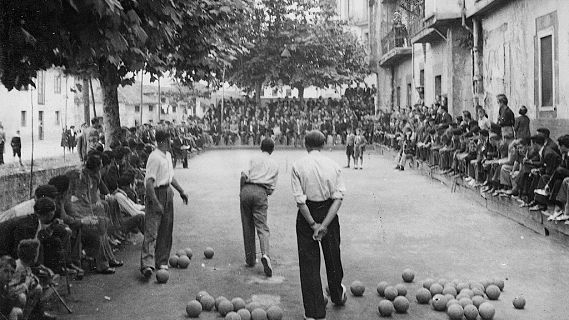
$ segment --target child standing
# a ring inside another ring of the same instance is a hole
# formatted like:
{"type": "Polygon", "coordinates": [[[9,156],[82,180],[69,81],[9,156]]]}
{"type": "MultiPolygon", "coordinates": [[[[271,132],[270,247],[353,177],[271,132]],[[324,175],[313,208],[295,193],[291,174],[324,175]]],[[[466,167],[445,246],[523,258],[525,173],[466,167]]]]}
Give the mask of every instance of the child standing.
{"type": "Polygon", "coordinates": [[[357,128],[359,129],[356,129],[356,135],[354,141],[354,146],[355,144],[354,151],[354,169],[358,169],[362,170],[363,162],[363,153],[364,153],[367,142],[365,138],[361,133],[361,129],[357,128]],[[358,166],[358,159],[359,161],[359,169],[358,166]]]}
{"type": "Polygon", "coordinates": [[[355,137],[353,133],[352,132],[351,128],[348,128],[347,131],[346,144],[346,148],[347,164],[346,168],[350,168],[350,161],[353,157],[354,159],[354,163],[355,165],[354,150],[354,145],[355,137]]]}

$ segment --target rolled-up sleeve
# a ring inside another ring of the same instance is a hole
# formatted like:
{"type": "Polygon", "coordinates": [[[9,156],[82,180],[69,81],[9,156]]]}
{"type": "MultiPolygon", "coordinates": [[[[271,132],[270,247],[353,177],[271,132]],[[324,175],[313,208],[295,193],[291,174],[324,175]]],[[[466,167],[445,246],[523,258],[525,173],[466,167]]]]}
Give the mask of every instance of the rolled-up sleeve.
{"type": "Polygon", "coordinates": [[[300,176],[296,167],[294,166],[292,167],[291,180],[292,192],[294,197],[297,204],[305,204],[307,199],[307,196],[306,196],[302,187],[300,176]]]}
{"type": "Polygon", "coordinates": [[[334,191],[331,196],[332,199],[337,200],[342,200],[346,191],[346,188],[343,179],[341,171],[341,169],[337,169],[336,174],[336,187],[335,185],[334,191]]]}

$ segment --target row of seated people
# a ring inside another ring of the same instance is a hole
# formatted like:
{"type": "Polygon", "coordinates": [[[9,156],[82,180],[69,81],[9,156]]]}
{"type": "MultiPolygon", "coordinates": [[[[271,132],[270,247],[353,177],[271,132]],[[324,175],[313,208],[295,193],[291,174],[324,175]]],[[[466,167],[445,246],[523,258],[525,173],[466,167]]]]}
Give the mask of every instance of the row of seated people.
{"type": "Polygon", "coordinates": [[[114,247],[126,239],[129,233],[144,232],[144,208],[136,192],[136,177],[129,163],[124,161],[123,149],[102,152],[94,151],[90,152],[82,168],[51,178],[47,185],[42,185],[36,188],[35,193],[33,213],[15,217],[0,223],[0,267],[3,273],[0,296],[0,313],[4,318],[15,319],[52,319],[53,316],[45,312],[39,297],[58,275],[74,275],[78,280],[83,277],[86,268],[102,274],[111,274],[124,263],[115,256],[114,247]],[[35,246],[38,254],[30,254],[35,246]],[[116,157],[120,158],[119,162],[114,161],[116,157]]]}
{"type": "Polygon", "coordinates": [[[400,130],[396,135],[384,136],[383,143],[389,146],[396,146],[399,152],[396,169],[403,170],[406,164],[425,164],[441,173],[462,178],[469,185],[480,189],[483,194],[496,197],[510,197],[519,201],[521,207],[527,207],[532,211],[541,211],[548,215],[548,220],[564,221],[569,225],[569,155],[569,135],[560,136],[556,142],[550,138],[550,129],[539,127],[534,135],[515,138],[515,132],[505,131],[497,124],[491,123],[488,130],[479,128],[478,121],[442,123],[437,124],[433,118],[423,120],[427,125],[418,130],[413,125],[402,125],[400,130]]]}

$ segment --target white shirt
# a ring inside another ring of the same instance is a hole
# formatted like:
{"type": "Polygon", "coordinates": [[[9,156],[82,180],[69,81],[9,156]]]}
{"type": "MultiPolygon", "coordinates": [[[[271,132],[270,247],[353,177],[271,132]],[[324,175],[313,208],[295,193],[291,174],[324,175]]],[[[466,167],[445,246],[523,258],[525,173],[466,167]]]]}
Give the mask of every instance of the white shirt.
{"type": "Polygon", "coordinates": [[[271,190],[275,190],[277,182],[278,174],[278,166],[276,162],[270,157],[269,153],[265,152],[261,152],[261,154],[256,156],[252,158],[249,165],[249,169],[246,173],[248,178],[247,181],[249,183],[262,185],[271,190]]]}
{"type": "Polygon", "coordinates": [[[332,160],[324,156],[318,150],[313,150],[308,153],[308,155],[300,159],[293,164],[292,169],[291,180],[292,192],[297,204],[305,204],[306,200],[315,201],[324,201],[330,199],[343,199],[346,189],[341,174],[340,166],[332,160]]]}
{"type": "Polygon", "coordinates": [[[137,204],[127,197],[126,193],[122,189],[117,189],[113,194],[118,203],[121,210],[123,212],[130,216],[140,215],[144,215],[145,213],[143,210],[146,208],[142,205],[137,204]]]}
{"type": "Polygon", "coordinates": [[[158,149],[155,149],[149,156],[146,166],[146,176],[145,181],[148,181],[148,179],[153,178],[154,179],[154,183],[153,187],[158,187],[168,185],[171,183],[174,175],[173,165],[171,155],[168,151],[165,153],[158,149]]]}

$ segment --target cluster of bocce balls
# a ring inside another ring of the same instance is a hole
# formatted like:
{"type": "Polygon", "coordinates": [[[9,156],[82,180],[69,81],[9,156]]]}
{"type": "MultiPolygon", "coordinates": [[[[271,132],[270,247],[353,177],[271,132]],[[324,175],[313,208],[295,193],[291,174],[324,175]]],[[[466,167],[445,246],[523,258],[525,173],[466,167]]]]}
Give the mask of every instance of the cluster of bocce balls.
{"type": "MultiPolygon", "coordinates": [[[[504,280],[486,280],[479,282],[470,281],[464,282],[457,280],[450,281],[443,279],[436,281],[432,279],[427,279],[422,282],[422,287],[417,290],[415,297],[419,304],[431,304],[434,310],[442,312],[446,311],[451,320],[476,320],[479,315],[482,320],[493,320],[495,313],[495,307],[487,300],[498,300],[504,285],[504,280]]],[[[382,280],[377,286],[377,293],[385,299],[381,300],[378,307],[379,314],[383,317],[389,317],[395,312],[404,314],[408,311],[410,303],[406,297],[408,288],[402,283],[393,286],[382,280]]],[[[362,296],[366,287],[359,281],[354,281],[350,287],[353,296],[362,296]]],[[[414,281],[415,273],[410,269],[405,269],[402,274],[403,281],[409,283],[414,281]]],[[[513,300],[513,304],[516,309],[524,309],[526,301],[524,297],[518,296],[513,300]]]]}
{"type": "Polygon", "coordinates": [[[225,320],[282,320],[283,316],[283,310],[277,306],[272,306],[265,310],[262,305],[256,302],[252,302],[248,304],[241,298],[237,297],[230,300],[222,296],[217,297],[215,299],[205,291],[202,291],[197,294],[196,299],[189,302],[186,307],[186,313],[191,318],[198,318],[202,311],[212,311],[214,307],[225,320]]]}

